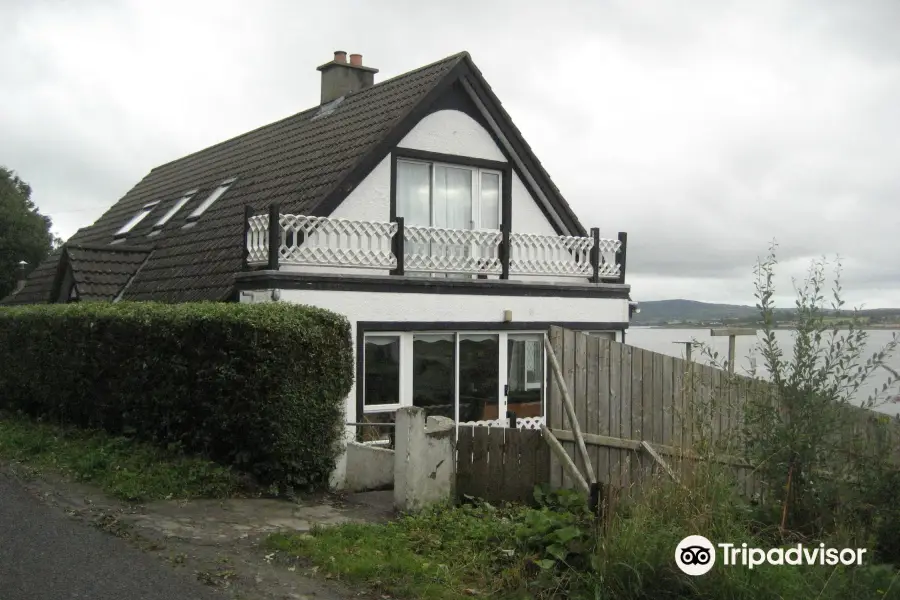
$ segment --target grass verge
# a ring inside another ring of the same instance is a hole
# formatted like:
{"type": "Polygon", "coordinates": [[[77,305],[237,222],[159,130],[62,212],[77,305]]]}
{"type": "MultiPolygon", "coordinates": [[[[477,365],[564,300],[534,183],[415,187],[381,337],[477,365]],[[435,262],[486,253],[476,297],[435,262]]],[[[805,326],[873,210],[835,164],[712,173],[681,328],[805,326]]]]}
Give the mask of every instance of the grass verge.
{"type": "Polygon", "coordinates": [[[674,549],[683,537],[700,532],[712,539],[763,548],[778,547],[754,533],[747,507],[716,493],[702,498],[671,486],[661,485],[642,500],[617,512],[603,529],[570,497],[562,502],[550,496],[540,508],[480,505],[438,507],[385,524],[335,526],[304,535],[277,533],[263,542],[268,552],[313,563],[321,572],[393,597],[450,600],[475,597],[506,598],[588,598],[594,600],[682,599],[745,600],[792,598],[900,600],[900,573],[891,565],[865,564],[861,567],[793,566],[730,567],[717,564],[710,573],[699,577],[686,576],[675,566],[674,549]]]}
{"type": "Polygon", "coordinates": [[[105,433],[38,423],[23,417],[0,413],[0,460],[15,461],[37,471],[51,470],[80,481],[93,483],[119,499],[136,502],[172,498],[218,498],[246,495],[254,491],[247,478],[231,469],[202,458],[185,455],[121,437],[115,437],[105,433]]]}

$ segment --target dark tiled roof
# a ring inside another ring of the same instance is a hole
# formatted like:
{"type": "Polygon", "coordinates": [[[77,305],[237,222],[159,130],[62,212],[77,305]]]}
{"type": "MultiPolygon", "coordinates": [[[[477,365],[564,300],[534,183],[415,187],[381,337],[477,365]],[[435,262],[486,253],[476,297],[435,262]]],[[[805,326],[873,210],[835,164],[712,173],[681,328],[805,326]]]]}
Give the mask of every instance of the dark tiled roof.
{"type": "MultiPolygon", "coordinates": [[[[148,202],[159,200],[150,215],[135,227],[119,247],[153,245],[154,254],[125,292],[124,300],[192,301],[225,299],[233,286],[233,275],[242,269],[243,213],[246,204],[262,212],[271,202],[281,203],[282,211],[310,215],[360,160],[468,54],[461,53],[386,81],[347,97],[328,115],[317,118],[318,106],[154,169],[91,226],[79,231],[68,242],[75,245],[109,245],[114,233],[148,202]],[[238,177],[230,190],[204,213],[194,226],[184,229],[185,217],[225,179],[238,177]],[[168,222],[160,235],[149,236],[152,226],[185,192],[196,188],[200,191],[168,222]]],[[[33,271],[21,292],[7,299],[7,303],[49,302],[59,257],[53,257],[33,271]]]]}
{"type": "MultiPolygon", "coordinates": [[[[474,85],[524,163],[573,233],[584,235],[584,229],[465,51],[348,96],[324,113],[320,105],[154,169],[91,226],[78,231],[66,245],[114,248],[119,254],[123,249],[150,246],[153,250],[123,293],[124,300],[190,301],[227,299],[233,288],[234,275],[242,269],[244,206],[249,205],[261,213],[270,203],[279,203],[283,213],[327,215],[350,190],[372,159],[383,155],[401,138],[393,139],[445,88],[441,84],[464,78],[474,85]],[[234,176],[238,180],[192,226],[184,228],[187,215],[224,181],[234,176]],[[124,242],[110,247],[115,232],[149,202],[159,201],[150,214],[129,232],[124,242]],[[152,227],[186,192],[197,189],[197,193],[164,227],[159,235],[151,235],[152,227]]],[[[58,253],[43,263],[30,275],[22,291],[2,301],[11,304],[53,301],[54,283],[60,272],[58,253]]],[[[83,272],[103,277],[84,282],[105,298],[130,268],[117,254],[113,260],[117,274],[82,268],[83,272]]],[[[108,266],[110,255],[81,255],[66,255],[86,264],[108,266]]]]}
{"type": "Polygon", "coordinates": [[[20,291],[0,300],[0,304],[22,304],[45,303],[50,300],[58,268],[61,251],[58,250],[54,252],[30,273],[25,285],[20,291]]]}
{"type": "Polygon", "coordinates": [[[68,264],[72,271],[73,279],[77,289],[79,299],[86,301],[112,301],[138,272],[152,252],[149,248],[127,247],[96,247],[67,245],[66,250],[68,264]]]}

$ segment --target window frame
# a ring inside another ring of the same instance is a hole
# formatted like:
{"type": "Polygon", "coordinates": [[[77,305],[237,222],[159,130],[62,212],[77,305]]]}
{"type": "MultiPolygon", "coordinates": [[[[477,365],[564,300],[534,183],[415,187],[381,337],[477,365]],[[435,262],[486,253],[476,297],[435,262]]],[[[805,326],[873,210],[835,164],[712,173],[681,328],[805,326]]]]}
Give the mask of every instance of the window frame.
{"type": "MultiPolygon", "coordinates": [[[[359,364],[363,370],[362,374],[357,374],[357,380],[362,389],[362,414],[393,412],[405,405],[403,402],[405,377],[410,368],[406,366],[405,359],[407,352],[404,341],[404,332],[373,332],[364,334],[360,350],[362,354],[359,364]],[[392,404],[381,404],[365,405],[365,384],[366,378],[365,367],[366,363],[365,359],[366,341],[370,338],[398,338],[400,351],[398,360],[399,372],[399,383],[398,396],[400,402],[392,404]]],[[[411,357],[411,347],[409,353],[411,357]]]]}
{"type": "Polygon", "coordinates": [[[172,218],[198,193],[199,189],[193,189],[181,195],[170,208],[153,226],[150,235],[157,235],[172,218]]]}
{"type": "Polygon", "coordinates": [[[134,215],[118,230],[114,234],[114,240],[123,239],[140,223],[147,217],[160,202],[158,200],[145,203],[139,212],[134,215]]]}
{"type": "MultiPolygon", "coordinates": [[[[498,369],[499,384],[498,397],[498,419],[505,418],[508,409],[508,367],[509,355],[507,350],[509,338],[536,337],[545,335],[544,330],[502,330],[480,329],[476,330],[454,329],[422,329],[420,330],[377,330],[363,331],[361,344],[358,351],[364,353],[366,340],[371,337],[400,337],[400,385],[399,404],[365,406],[365,355],[361,356],[358,364],[362,372],[357,374],[357,414],[361,419],[364,415],[379,413],[394,413],[400,408],[413,405],[413,343],[415,336],[430,335],[454,336],[454,420],[459,426],[459,399],[460,339],[470,335],[484,335],[497,336],[499,346],[498,369]]],[[[547,404],[549,396],[546,352],[541,342],[541,384],[530,389],[541,389],[541,413],[546,419],[547,413],[547,404]]],[[[524,382],[527,373],[522,373],[524,382]]]]}
{"type": "MultiPolygon", "coordinates": [[[[482,230],[499,231],[500,227],[492,229],[482,227],[482,174],[492,174],[498,176],[497,224],[502,226],[503,201],[503,183],[504,171],[498,168],[489,168],[460,163],[455,163],[398,156],[396,160],[397,176],[395,186],[399,180],[399,170],[402,163],[425,165],[429,168],[429,227],[435,227],[435,210],[434,195],[436,171],[435,167],[441,167],[470,171],[472,198],[471,217],[470,222],[473,226],[469,230],[482,230]]],[[[396,197],[399,188],[393,191],[396,197]]],[[[399,216],[399,205],[396,210],[399,216]]]]}
{"type": "Polygon", "coordinates": [[[237,177],[232,177],[224,180],[198,205],[194,209],[186,218],[186,226],[195,222],[217,201],[226,193],[228,192],[237,180],[237,177]]]}

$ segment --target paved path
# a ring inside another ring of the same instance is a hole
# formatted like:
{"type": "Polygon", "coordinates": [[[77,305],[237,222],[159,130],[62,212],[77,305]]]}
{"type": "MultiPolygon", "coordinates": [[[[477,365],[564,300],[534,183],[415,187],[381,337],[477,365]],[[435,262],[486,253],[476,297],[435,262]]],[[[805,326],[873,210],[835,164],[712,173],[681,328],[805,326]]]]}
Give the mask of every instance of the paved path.
{"type": "Polygon", "coordinates": [[[177,571],[119,539],[67,517],[58,510],[43,504],[24,490],[14,479],[0,473],[0,599],[5,600],[70,600],[74,599],[109,600],[222,600],[225,596],[193,580],[189,574],[177,571]]]}

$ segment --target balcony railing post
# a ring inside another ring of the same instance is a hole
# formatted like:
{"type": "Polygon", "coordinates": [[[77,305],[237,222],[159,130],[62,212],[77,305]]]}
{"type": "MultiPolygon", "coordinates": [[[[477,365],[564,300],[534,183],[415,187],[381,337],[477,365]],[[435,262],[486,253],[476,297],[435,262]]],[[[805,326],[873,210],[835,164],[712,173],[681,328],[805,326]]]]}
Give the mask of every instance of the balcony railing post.
{"type": "Polygon", "coordinates": [[[591,283],[600,283],[599,271],[600,265],[600,250],[599,246],[600,240],[600,235],[599,228],[594,227],[590,229],[591,236],[593,240],[593,244],[590,255],[590,260],[592,268],[592,272],[591,283]]]}
{"type": "Polygon", "coordinates": [[[392,250],[396,259],[396,268],[390,273],[393,275],[403,276],[405,267],[404,265],[405,251],[405,229],[403,217],[396,217],[397,231],[392,241],[392,250]]]}
{"type": "Polygon", "coordinates": [[[249,251],[250,241],[249,237],[250,231],[250,220],[254,215],[254,210],[250,205],[245,205],[244,212],[244,229],[242,259],[242,270],[249,270],[249,251]]]}
{"type": "Polygon", "coordinates": [[[280,206],[276,203],[272,203],[269,208],[269,215],[268,232],[269,236],[268,243],[268,270],[279,270],[279,257],[281,230],[280,219],[280,206]]]}
{"type": "Polygon", "coordinates": [[[618,239],[620,243],[620,247],[616,254],[616,262],[619,266],[619,274],[617,283],[623,284],[625,283],[626,263],[627,239],[627,232],[618,232],[618,239]]]}
{"type": "Polygon", "coordinates": [[[501,223],[501,232],[502,238],[500,244],[499,251],[501,263],[501,270],[500,279],[509,280],[510,270],[511,245],[510,243],[510,227],[505,223],[501,223]]]}

